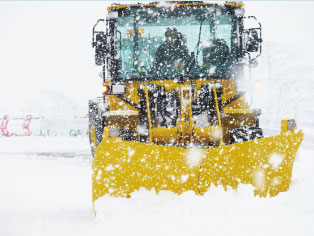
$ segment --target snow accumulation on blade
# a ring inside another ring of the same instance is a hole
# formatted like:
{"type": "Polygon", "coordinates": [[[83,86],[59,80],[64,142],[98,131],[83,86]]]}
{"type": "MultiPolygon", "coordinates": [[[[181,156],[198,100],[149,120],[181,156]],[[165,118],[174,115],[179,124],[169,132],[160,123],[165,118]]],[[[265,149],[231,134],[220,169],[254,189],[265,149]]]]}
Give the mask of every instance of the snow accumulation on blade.
{"type": "MultiPolygon", "coordinates": [[[[94,215],[91,197],[91,157],[87,138],[75,137],[20,137],[0,138],[0,190],[0,235],[29,235],[34,236],[41,235],[132,235],[136,236],[147,235],[263,235],[313,235],[314,229],[312,222],[314,218],[314,187],[312,166],[314,166],[314,150],[301,147],[294,165],[292,183],[288,192],[284,192],[273,198],[261,198],[253,196],[253,187],[245,185],[240,185],[237,192],[230,189],[226,192],[222,187],[211,187],[204,196],[198,196],[191,192],[187,192],[179,196],[167,191],[161,191],[158,196],[154,191],[141,190],[132,194],[131,198],[115,198],[106,196],[96,201],[97,216],[94,215]]],[[[276,165],[279,157],[273,156],[272,163],[276,165]]],[[[182,182],[188,177],[183,175],[182,182]]]]}

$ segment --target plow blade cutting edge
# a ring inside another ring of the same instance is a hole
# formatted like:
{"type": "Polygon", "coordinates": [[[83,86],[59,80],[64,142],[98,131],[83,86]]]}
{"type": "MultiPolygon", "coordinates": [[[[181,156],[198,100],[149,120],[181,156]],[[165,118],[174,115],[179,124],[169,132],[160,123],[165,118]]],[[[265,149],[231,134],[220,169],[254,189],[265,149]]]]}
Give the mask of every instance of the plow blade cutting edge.
{"type": "Polygon", "coordinates": [[[104,130],[104,137],[102,141],[97,147],[94,160],[92,165],[93,171],[93,202],[107,194],[116,197],[129,197],[131,193],[142,188],[149,190],[154,188],[157,193],[162,190],[169,190],[178,194],[191,190],[198,194],[203,195],[213,185],[222,185],[226,190],[228,186],[236,190],[239,183],[250,184],[254,187],[254,194],[265,198],[268,194],[272,197],[288,190],[291,181],[293,164],[296,154],[303,137],[302,131],[286,130],[279,135],[241,143],[212,148],[188,148],[157,145],[137,142],[123,141],[117,137],[109,137],[109,130],[106,126],[104,130]]]}

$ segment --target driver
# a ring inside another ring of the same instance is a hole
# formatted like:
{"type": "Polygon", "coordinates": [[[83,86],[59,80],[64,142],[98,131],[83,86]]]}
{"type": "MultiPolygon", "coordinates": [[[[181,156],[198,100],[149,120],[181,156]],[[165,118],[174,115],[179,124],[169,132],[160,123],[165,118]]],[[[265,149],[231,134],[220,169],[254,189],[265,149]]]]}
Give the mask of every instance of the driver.
{"type": "Polygon", "coordinates": [[[163,74],[161,75],[174,75],[178,72],[183,71],[185,63],[189,58],[189,54],[187,46],[184,43],[183,38],[181,33],[176,30],[178,29],[174,28],[168,28],[165,34],[166,40],[157,48],[156,52],[155,65],[157,75],[163,74]]]}
{"type": "Polygon", "coordinates": [[[210,47],[204,47],[203,50],[203,61],[204,63],[202,67],[204,69],[214,68],[215,74],[220,75],[229,71],[227,70],[230,66],[230,51],[228,46],[225,40],[223,39],[215,39],[210,47]]]}

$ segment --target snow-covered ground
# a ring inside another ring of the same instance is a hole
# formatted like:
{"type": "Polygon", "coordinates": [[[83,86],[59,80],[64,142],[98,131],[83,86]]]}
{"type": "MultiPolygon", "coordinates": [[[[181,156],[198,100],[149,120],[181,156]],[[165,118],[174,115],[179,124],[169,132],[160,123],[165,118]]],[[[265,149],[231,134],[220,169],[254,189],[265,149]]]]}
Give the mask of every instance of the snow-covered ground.
{"type": "MultiPolygon", "coordinates": [[[[94,53],[91,47],[91,29],[96,20],[105,16],[105,8],[110,3],[98,2],[6,2],[0,3],[0,50],[0,81],[1,85],[0,102],[0,115],[9,114],[12,118],[31,114],[35,117],[46,116],[46,123],[41,125],[40,120],[33,120],[30,128],[34,135],[39,135],[40,128],[51,129],[51,134],[58,133],[56,137],[0,137],[0,236],[33,236],[60,235],[64,236],[115,235],[123,236],[162,235],[231,235],[236,236],[257,235],[314,236],[314,108],[313,104],[314,98],[314,49],[313,45],[314,33],[312,25],[314,2],[257,2],[247,3],[247,15],[256,15],[263,25],[263,54],[258,60],[259,66],[253,70],[253,80],[259,84],[254,90],[253,106],[262,109],[261,123],[267,136],[279,133],[280,119],[295,118],[299,127],[305,130],[305,137],[294,164],[292,183],[288,192],[282,193],[274,198],[262,198],[254,197],[252,187],[241,185],[237,192],[231,190],[226,192],[221,188],[212,187],[204,196],[197,196],[190,192],[177,196],[169,192],[161,192],[158,196],[154,192],[142,191],[134,193],[130,199],[104,197],[97,202],[97,209],[101,209],[95,218],[91,198],[91,158],[89,145],[87,137],[63,137],[69,133],[69,129],[78,129],[78,125],[83,125],[82,135],[87,123],[76,125],[74,115],[82,116],[86,115],[88,99],[99,96],[102,81],[98,75],[100,71],[93,63],[94,53]],[[23,111],[14,114],[16,109],[23,111]]],[[[11,120],[8,127],[10,132],[21,133],[22,120],[11,120]]]]}
{"type": "Polygon", "coordinates": [[[274,198],[264,198],[254,197],[252,187],[241,185],[237,192],[230,190],[226,192],[221,188],[212,187],[204,196],[197,196],[191,192],[187,192],[180,196],[175,195],[169,192],[162,192],[158,195],[144,190],[134,193],[130,199],[105,197],[96,202],[97,209],[101,209],[95,219],[91,198],[91,160],[88,139],[81,137],[0,137],[0,235],[11,236],[64,235],[68,236],[77,235],[212,235],[237,235],[241,236],[250,235],[302,235],[309,236],[314,234],[313,222],[314,218],[314,174],[312,170],[314,165],[314,150],[307,147],[301,147],[298,153],[293,170],[293,178],[290,190],[274,198]]]}
{"type": "Polygon", "coordinates": [[[89,231],[94,221],[94,216],[91,203],[91,182],[90,159],[90,152],[88,144],[88,139],[51,137],[47,138],[41,137],[13,137],[9,138],[1,137],[0,146],[0,192],[0,235],[83,235],[89,235],[85,233],[89,231]]]}

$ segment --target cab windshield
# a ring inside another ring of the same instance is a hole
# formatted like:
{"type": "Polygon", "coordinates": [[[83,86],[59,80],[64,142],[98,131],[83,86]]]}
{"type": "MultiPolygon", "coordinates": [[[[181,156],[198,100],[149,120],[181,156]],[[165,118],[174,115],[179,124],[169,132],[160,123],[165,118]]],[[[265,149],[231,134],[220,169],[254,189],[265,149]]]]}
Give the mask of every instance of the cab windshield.
{"type": "Polygon", "coordinates": [[[232,75],[233,56],[235,49],[232,36],[232,31],[234,22],[234,18],[223,7],[213,6],[192,6],[184,6],[186,7],[166,8],[129,8],[119,12],[119,16],[116,21],[115,46],[115,58],[118,62],[118,76],[121,80],[144,79],[169,79],[181,76],[187,76],[192,78],[209,77],[213,77],[226,78],[232,75]]]}

